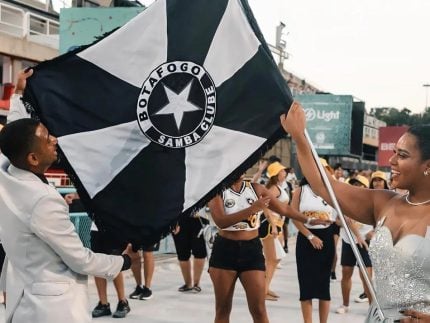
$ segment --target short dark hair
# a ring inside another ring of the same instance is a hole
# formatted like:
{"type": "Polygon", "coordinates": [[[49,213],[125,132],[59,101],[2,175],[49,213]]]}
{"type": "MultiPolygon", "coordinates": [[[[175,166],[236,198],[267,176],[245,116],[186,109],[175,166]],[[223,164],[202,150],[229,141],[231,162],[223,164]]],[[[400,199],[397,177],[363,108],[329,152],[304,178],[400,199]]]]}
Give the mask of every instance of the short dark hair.
{"type": "Polygon", "coordinates": [[[5,125],[0,132],[0,151],[9,159],[12,164],[21,168],[26,165],[26,160],[27,156],[32,150],[34,145],[35,139],[36,128],[40,125],[40,121],[28,118],[17,120],[5,125]]]}
{"type": "Polygon", "coordinates": [[[269,164],[276,162],[281,162],[281,160],[278,156],[274,155],[271,155],[268,159],[269,164]]]}
{"type": "Polygon", "coordinates": [[[333,167],[334,170],[340,169],[344,169],[342,167],[342,164],[340,163],[336,163],[333,167]]]}
{"type": "Polygon", "coordinates": [[[407,131],[407,133],[409,133],[415,136],[417,140],[418,147],[421,152],[421,156],[423,160],[425,160],[430,159],[430,124],[421,124],[423,125],[419,125],[411,126],[407,131]]]}

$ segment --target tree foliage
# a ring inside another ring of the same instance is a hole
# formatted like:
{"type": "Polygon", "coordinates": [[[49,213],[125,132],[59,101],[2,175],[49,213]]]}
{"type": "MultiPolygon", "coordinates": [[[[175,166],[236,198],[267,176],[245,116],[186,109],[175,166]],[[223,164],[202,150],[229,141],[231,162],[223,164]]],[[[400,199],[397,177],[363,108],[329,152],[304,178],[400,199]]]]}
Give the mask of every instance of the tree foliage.
{"type": "Polygon", "coordinates": [[[407,126],[419,124],[430,124],[430,107],[427,107],[423,113],[421,114],[418,113],[412,114],[412,111],[405,107],[401,111],[395,108],[389,107],[384,107],[380,108],[371,108],[370,114],[378,119],[386,122],[388,126],[401,126],[405,125],[407,126]]]}

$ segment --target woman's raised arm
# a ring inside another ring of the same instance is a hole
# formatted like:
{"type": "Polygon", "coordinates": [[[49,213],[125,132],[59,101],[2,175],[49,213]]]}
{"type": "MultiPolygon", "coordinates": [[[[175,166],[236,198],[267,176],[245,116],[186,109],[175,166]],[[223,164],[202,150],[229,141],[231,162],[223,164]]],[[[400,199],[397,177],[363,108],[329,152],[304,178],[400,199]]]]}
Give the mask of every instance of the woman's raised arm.
{"type": "MultiPolygon", "coordinates": [[[[333,206],[333,203],[330,198],[312,154],[310,146],[304,134],[306,126],[306,118],[305,113],[300,103],[294,101],[287,115],[280,115],[281,124],[285,131],[289,133],[296,144],[298,160],[303,173],[312,188],[313,191],[327,201],[333,206]]],[[[352,218],[360,222],[373,225],[375,224],[375,201],[378,201],[379,207],[381,202],[387,201],[394,195],[389,192],[365,189],[352,186],[335,180],[332,176],[328,176],[329,179],[342,210],[352,218]]]]}

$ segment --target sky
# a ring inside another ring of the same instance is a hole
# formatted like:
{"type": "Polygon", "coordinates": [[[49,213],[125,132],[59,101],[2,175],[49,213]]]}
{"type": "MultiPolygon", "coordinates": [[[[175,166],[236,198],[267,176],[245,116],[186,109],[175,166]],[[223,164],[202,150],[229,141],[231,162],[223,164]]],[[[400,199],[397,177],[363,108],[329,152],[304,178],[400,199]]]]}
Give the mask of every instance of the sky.
{"type": "MultiPolygon", "coordinates": [[[[344,94],[351,95],[365,102],[368,112],[373,107],[394,107],[400,109],[406,107],[414,113],[422,113],[426,105],[430,107],[430,87],[423,87],[423,84],[430,84],[430,0],[248,0],[267,42],[274,45],[276,27],[281,20],[285,25],[286,50],[290,55],[284,64],[285,68],[323,91],[335,94],[344,94]]],[[[150,5],[152,0],[143,0],[143,4],[150,5]]]]}
{"type": "Polygon", "coordinates": [[[368,111],[373,107],[394,107],[400,109],[407,107],[414,113],[422,113],[426,105],[426,94],[428,94],[427,106],[430,106],[430,89],[422,86],[430,83],[430,29],[428,25],[430,18],[430,0],[424,0],[252,0],[248,0],[267,42],[274,44],[276,25],[282,20],[285,24],[285,39],[287,43],[286,50],[291,56],[284,63],[285,68],[303,78],[320,89],[335,94],[350,94],[365,102],[368,111]]]}

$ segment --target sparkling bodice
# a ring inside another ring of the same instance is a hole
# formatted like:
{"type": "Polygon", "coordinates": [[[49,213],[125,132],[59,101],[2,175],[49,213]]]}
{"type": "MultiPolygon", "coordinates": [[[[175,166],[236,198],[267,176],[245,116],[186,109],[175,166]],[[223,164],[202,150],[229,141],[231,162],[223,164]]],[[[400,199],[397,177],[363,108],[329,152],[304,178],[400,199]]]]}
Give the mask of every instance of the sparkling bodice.
{"type": "Polygon", "coordinates": [[[377,297],[381,305],[382,309],[389,309],[397,311],[401,309],[409,308],[413,308],[419,311],[430,313],[430,239],[413,234],[404,236],[394,245],[390,230],[383,224],[383,219],[377,226],[375,230],[375,236],[372,240],[369,249],[369,253],[372,261],[374,272],[374,280],[377,297]]]}

